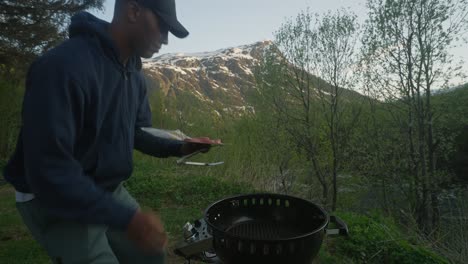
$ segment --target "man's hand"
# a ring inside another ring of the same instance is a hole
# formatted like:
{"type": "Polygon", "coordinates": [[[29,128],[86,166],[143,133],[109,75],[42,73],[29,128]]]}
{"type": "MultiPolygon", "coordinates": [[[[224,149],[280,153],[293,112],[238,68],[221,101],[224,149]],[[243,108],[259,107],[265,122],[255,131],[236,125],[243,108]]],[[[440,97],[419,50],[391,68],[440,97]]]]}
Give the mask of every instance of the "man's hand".
{"type": "Polygon", "coordinates": [[[133,217],[127,229],[127,235],[129,239],[135,243],[138,247],[144,251],[149,254],[159,254],[163,252],[167,244],[167,235],[164,231],[163,225],[158,215],[153,212],[143,212],[138,210],[133,217]]]}
{"type": "Polygon", "coordinates": [[[205,144],[195,143],[185,142],[182,146],[181,148],[181,152],[182,156],[188,155],[194,152],[201,150],[201,152],[205,153],[208,152],[211,147],[211,145],[209,144],[205,144]]]}

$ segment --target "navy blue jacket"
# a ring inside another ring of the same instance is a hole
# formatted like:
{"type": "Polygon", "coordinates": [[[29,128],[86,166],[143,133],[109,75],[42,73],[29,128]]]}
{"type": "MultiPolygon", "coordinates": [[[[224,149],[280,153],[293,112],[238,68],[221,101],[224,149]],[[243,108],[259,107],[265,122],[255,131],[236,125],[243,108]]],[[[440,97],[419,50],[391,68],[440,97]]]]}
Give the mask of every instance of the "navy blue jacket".
{"type": "MultiPolygon", "coordinates": [[[[125,229],[134,213],[135,209],[123,205],[112,197],[110,192],[131,175],[133,166],[132,155],[134,146],[143,145],[135,132],[138,128],[151,126],[151,116],[144,77],[141,71],[141,61],[139,57],[132,57],[125,67],[120,61],[117,49],[110,37],[108,23],[98,19],[88,13],[84,12],[74,16],[69,30],[70,38],[35,61],[31,66],[27,76],[22,116],[23,122],[15,153],[5,168],[4,174],[7,181],[14,185],[16,190],[27,193],[34,193],[39,202],[52,214],[62,218],[86,223],[105,224],[116,228],[125,229]]],[[[179,155],[180,143],[166,140],[160,140],[154,145],[153,154],[160,157],[174,156],[179,155]]]]}

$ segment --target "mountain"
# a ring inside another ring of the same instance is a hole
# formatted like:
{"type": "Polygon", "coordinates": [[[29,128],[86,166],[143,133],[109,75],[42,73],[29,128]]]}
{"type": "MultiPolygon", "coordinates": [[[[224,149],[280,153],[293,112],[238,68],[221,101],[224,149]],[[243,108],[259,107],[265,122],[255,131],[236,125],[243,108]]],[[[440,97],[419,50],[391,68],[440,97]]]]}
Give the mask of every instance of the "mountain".
{"type": "Polygon", "coordinates": [[[246,95],[254,85],[254,71],[267,47],[273,43],[270,41],[263,41],[252,44],[223,49],[212,52],[185,54],[167,54],[143,61],[143,69],[151,84],[149,89],[155,89],[161,93],[165,100],[180,101],[201,106],[205,110],[209,110],[218,115],[225,113],[241,114],[246,111],[253,111],[252,107],[248,106],[246,102],[246,95]]]}

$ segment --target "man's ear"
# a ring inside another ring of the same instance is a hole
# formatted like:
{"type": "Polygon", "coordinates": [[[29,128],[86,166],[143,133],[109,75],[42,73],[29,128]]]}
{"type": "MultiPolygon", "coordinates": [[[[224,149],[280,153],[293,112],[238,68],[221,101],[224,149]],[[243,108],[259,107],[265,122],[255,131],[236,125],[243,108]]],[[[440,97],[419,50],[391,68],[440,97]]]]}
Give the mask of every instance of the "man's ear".
{"type": "Polygon", "coordinates": [[[139,17],[142,13],[142,9],[139,4],[135,1],[128,1],[127,4],[127,18],[128,22],[132,23],[137,23],[139,17]]]}

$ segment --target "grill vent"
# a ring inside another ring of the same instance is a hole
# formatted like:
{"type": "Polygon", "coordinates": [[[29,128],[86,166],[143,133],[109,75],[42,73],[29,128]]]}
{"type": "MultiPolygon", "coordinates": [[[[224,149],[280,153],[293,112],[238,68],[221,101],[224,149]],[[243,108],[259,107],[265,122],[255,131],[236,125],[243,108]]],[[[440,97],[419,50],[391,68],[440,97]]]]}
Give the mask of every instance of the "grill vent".
{"type": "Polygon", "coordinates": [[[302,234],[299,230],[289,226],[280,225],[276,223],[272,222],[258,221],[245,221],[229,228],[225,231],[231,234],[237,236],[254,240],[264,240],[283,239],[298,236],[302,234]]]}

